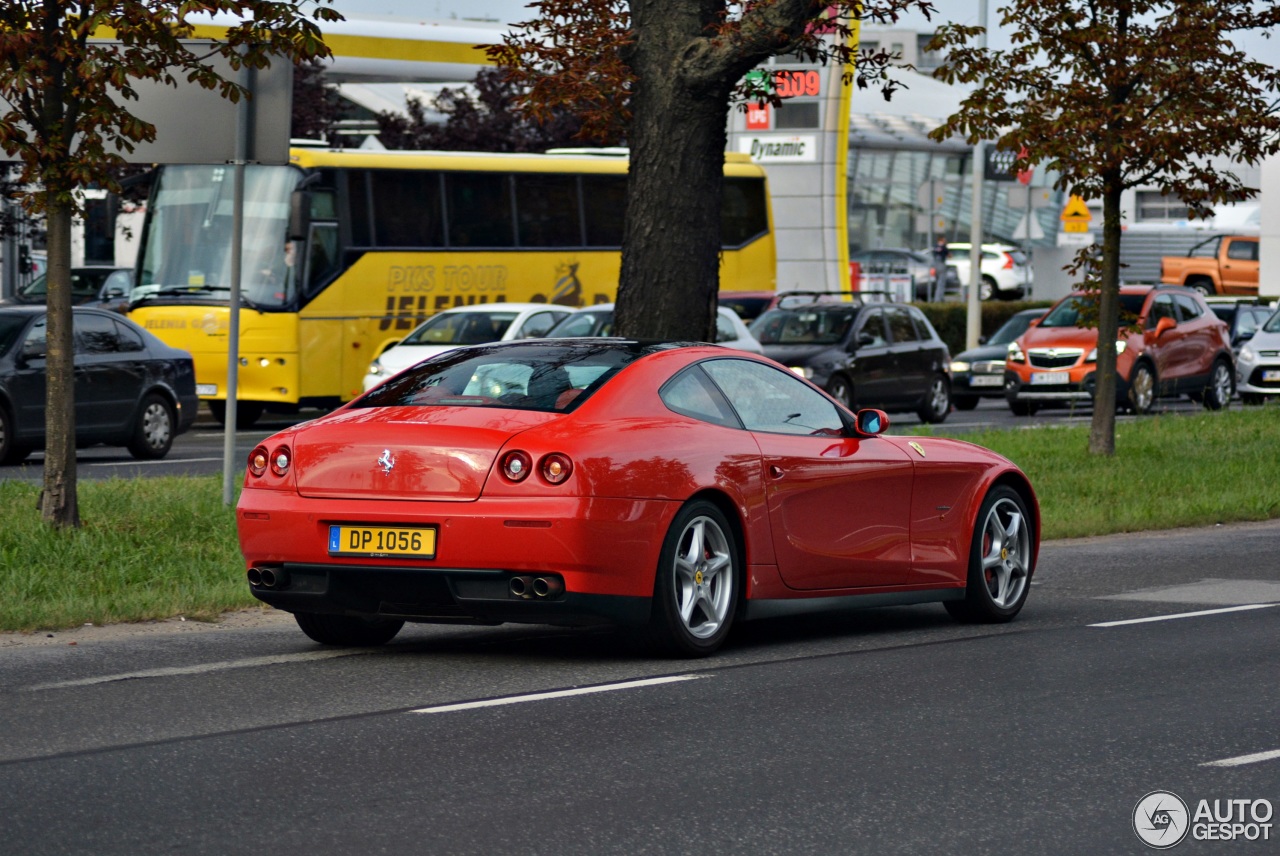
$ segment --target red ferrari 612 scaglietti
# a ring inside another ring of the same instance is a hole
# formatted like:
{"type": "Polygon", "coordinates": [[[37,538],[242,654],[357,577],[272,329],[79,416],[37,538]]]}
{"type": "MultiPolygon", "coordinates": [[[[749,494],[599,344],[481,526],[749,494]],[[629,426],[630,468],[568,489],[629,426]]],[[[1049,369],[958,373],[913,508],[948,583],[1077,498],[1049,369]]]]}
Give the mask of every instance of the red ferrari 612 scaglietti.
{"type": "Polygon", "coordinates": [[[407,622],[614,624],[636,627],[669,653],[699,657],[719,648],[734,621],[836,607],[942,602],[957,619],[1010,621],[1025,604],[1038,551],[1040,525],[1037,499],[1027,477],[1010,461],[984,448],[949,438],[886,436],[887,418],[880,410],[847,411],[816,387],[770,360],[710,345],[635,342],[616,339],[560,339],[461,348],[419,363],[329,415],[279,432],[252,451],[236,517],[253,595],[292,614],[308,637],[328,645],[384,644],[407,622]]]}

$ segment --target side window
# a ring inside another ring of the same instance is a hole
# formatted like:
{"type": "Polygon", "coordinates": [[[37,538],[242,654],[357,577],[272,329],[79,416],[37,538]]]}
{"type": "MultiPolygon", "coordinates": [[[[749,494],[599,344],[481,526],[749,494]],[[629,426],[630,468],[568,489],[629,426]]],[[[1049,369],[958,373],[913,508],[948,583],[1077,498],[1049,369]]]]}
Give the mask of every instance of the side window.
{"type": "Polygon", "coordinates": [[[1227,252],[1227,258],[1234,260],[1257,261],[1259,257],[1258,249],[1260,243],[1256,241],[1246,241],[1234,240],[1228,245],[1227,252]]]}
{"type": "Polygon", "coordinates": [[[859,347],[882,347],[888,344],[884,323],[884,312],[879,309],[873,309],[864,314],[862,325],[857,334],[857,343],[859,347]]]}
{"type": "Polygon", "coordinates": [[[742,428],[721,392],[699,366],[693,366],[666,383],[660,390],[659,394],[665,405],[674,412],[696,419],[725,427],[742,428]]]}
{"type": "Polygon", "coordinates": [[[909,343],[919,340],[910,315],[904,308],[894,307],[886,311],[893,342],[897,344],[909,343]]]}
{"type": "Polygon", "coordinates": [[[1203,314],[1203,311],[1198,303],[1191,296],[1180,294],[1174,295],[1175,302],[1181,313],[1182,321],[1189,321],[1199,317],[1203,314]]]}
{"type": "Polygon", "coordinates": [[[306,269],[305,294],[310,295],[315,294],[337,271],[338,249],[338,228],[336,224],[313,224],[310,233],[309,250],[306,269]]]}
{"type": "Polygon", "coordinates": [[[1146,328],[1153,329],[1161,318],[1168,318],[1177,322],[1174,310],[1172,296],[1168,294],[1159,294],[1152,301],[1148,314],[1146,328]]]}
{"type": "Polygon", "coordinates": [[[47,317],[41,317],[29,330],[23,344],[22,355],[29,359],[44,359],[47,355],[47,317]]]}
{"type": "Polygon", "coordinates": [[[705,360],[701,365],[723,393],[747,429],[768,433],[833,436],[843,434],[844,424],[837,408],[831,401],[787,371],[752,361],[732,359],[705,360]]]}
{"type": "Polygon", "coordinates": [[[717,313],[716,324],[716,343],[731,341],[737,338],[737,333],[732,323],[723,316],[717,313]]]}
{"type": "Polygon", "coordinates": [[[571,175],[552,175],[529,174],[515,176],[517,221],[519,245],[523,247],[579,247],[584,243],[579,219],[578,190],[576,179],[571,175]]]}
{"type": "Polygon", "coordinates": [[[452,247],[485,247],[502,248],[514,246],[514,227],[512,215],[511,176],[503,173],[451,173],[446,175],[446,206],[448,222],[448,244],[452,247]]]}
{"type": "Polygon", "coordinates": [[[721,237],[723,247],[740,247],[768,231],[768,204],[763,180],[748,178],[725,178],[722,190],[721,237]]]}
{"type": "MultiPolygon", "coordinates": [[[[378,247],[399,248],[442,247],[444,240],[439,173],[392,170],[373,170],[368,173],[373,212],[373,238],[378,247]]],[[[359,216],[358,208],[353,205],[353,216],[359,216]]],[[[356,189],[352,187],[353,199],[356,189]]]]}
{"type": "Polygon", "coordinates": [[[140,334],[135,330],[117,321],[115,323],[117,343],[117,349],[122,352],[135,352],[145,350],[145,344],[140,334]]]}
{"type": "Polygon", "coordinates": [[[622,242],[623,216],[626,205],[626,176],[586,175],[581,178],[587,246],[598,247],[620,247],[622,242]]]}
{"type": "Polygon", "coordinates": [[[560,319],[564,317],[564,313],[548,311],[533,314],[524,322],[514,338],[539,338],[544,336],[560,319]]]}
{"type": "Polygon", "coordinates": [[[73,321],[75,352],[85,354],[105,354],[118,352],[116,326],[113,320],[104,316],[84,314],[76,314],[73,321]]]}

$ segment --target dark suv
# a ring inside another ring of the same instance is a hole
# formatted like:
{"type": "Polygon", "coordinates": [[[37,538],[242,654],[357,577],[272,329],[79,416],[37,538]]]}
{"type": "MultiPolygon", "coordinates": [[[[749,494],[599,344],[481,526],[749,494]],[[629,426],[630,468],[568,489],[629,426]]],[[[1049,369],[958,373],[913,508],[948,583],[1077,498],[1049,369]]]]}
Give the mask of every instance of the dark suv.
{"type": "Polygon", "coordinates": [[[779,307],[762,314],[749,328],[763,346],[765,355],[815,383],[850,409],[871,407],[889,411],[916,411],[924,422],[942,422],[951,409],[950,352],[924,314],[914,306],[877,301],[865,291],[839,294],[795,293],[784,295],[779,307]]]}

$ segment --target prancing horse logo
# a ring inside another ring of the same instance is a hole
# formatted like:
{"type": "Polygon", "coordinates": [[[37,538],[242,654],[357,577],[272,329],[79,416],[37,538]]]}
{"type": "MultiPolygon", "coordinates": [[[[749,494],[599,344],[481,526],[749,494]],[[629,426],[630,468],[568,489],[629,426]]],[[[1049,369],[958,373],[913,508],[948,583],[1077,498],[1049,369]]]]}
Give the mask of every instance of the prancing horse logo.
{"type": "Polygon", "coordinates": [[[384,449],[381,455],[376,462],[382,469],[384,474],[390,474],[394,468],[395,460],[392,456],[389,449],[384,449]]]}

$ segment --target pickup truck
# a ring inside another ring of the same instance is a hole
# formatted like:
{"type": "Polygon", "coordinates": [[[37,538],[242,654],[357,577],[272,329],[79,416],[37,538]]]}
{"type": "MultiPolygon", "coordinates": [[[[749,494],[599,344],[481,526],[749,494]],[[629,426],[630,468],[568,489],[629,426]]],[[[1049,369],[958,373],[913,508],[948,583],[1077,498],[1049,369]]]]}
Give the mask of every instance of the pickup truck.
{"type": "Polygon", "coordinates": [[[1183,285],[1197,290],[1206,296],[1218,294],[1229,295],[1257,295],[1259,278],[1259,239],[1255,236],[1215,236],[1193,247],[1186,256],[1164,256],[1161,260],[1161,283],[1183,285]]]}

